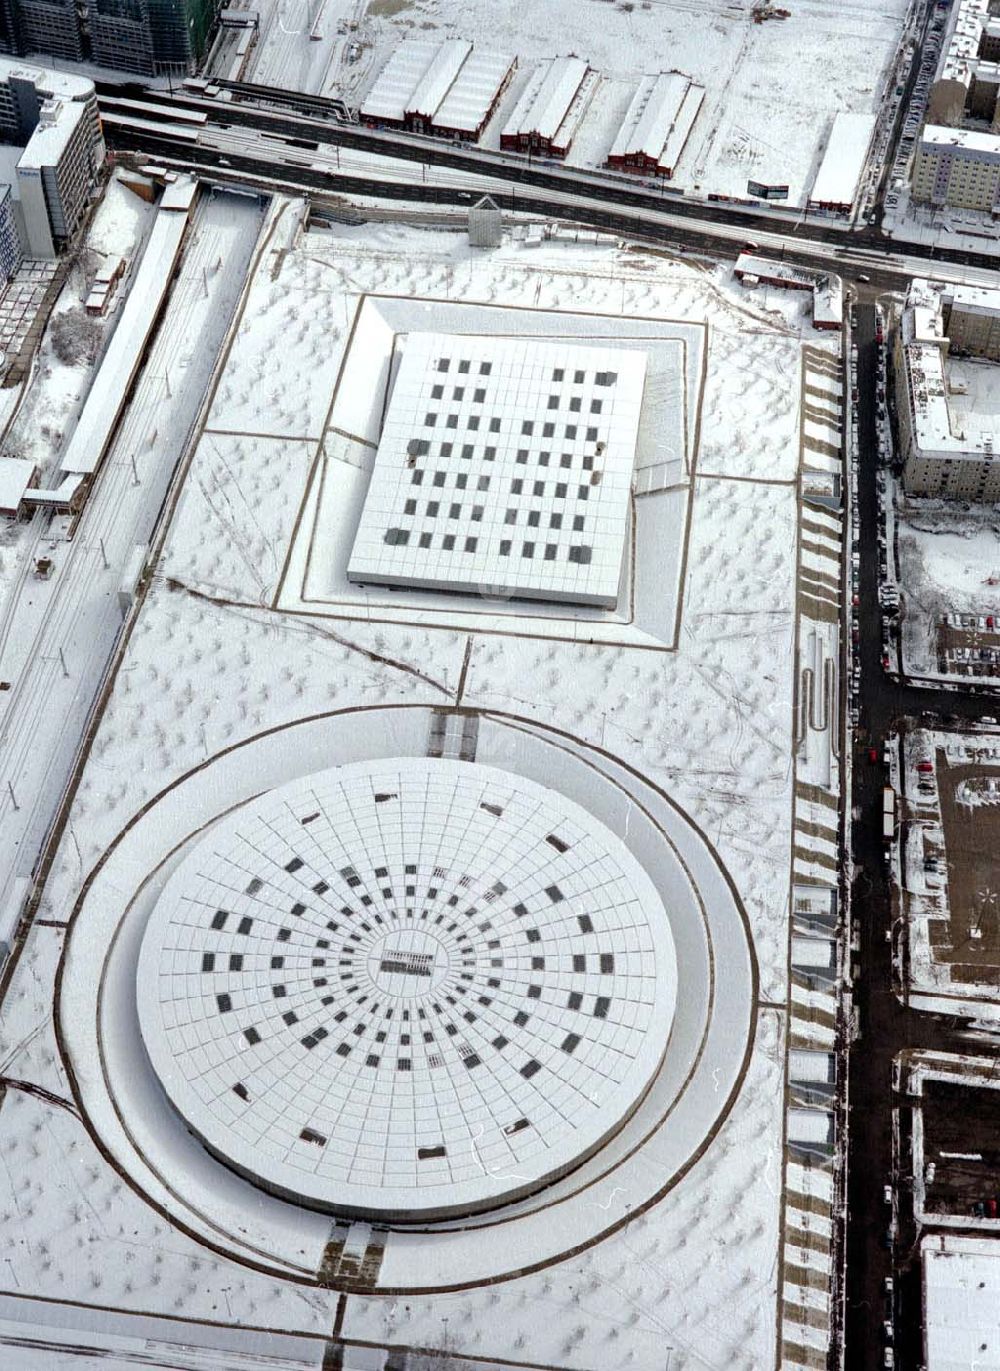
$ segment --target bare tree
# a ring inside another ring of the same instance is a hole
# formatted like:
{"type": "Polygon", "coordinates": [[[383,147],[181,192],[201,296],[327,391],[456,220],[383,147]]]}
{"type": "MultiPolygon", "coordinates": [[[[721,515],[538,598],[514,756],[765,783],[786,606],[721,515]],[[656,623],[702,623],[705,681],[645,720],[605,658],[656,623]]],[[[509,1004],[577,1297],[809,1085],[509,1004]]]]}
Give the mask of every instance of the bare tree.
{"type": "Polygon", "coordinates": [[[82,308],[74,308],[52,317],[50,327],[50,334],[54,355],[63,365],[76,365],[82,363],[91,363],[96,359],[101,339],[101,330],[97,321],[86,314],[82,308]]]}

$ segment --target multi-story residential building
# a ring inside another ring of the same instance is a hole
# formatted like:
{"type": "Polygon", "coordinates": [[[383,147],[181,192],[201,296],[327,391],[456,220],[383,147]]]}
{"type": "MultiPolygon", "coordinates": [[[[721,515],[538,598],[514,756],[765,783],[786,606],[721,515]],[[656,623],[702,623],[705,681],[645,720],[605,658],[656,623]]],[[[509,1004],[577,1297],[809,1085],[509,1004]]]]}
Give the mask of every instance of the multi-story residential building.
{"type": "Polygon", "coordinates": [[[957,424],[949,398],[947,370],[949,353],[959,349],[992,358],[1000,354],[1000,291],[945,287],[919,279],[912,282],[902,314],[894,350],[896,403],[900,448],[904,458],[903,485],[913,495],[945,496],[990,502],[1000,500],[1000,431],[957,424]],[[963,339],[958,347],[946,332],[946,319],[963,339]]]}
{"type": "Polygon", "coordinates": [[[1000,202],[1000,137],[992,134],[929,124],[923,130],[916,152],[912,174],[912,194],[914,201],[937,207],[946,206],[992,212],[1000,202]]]}
{"type": "Polygon", "coordinates": [[[22,262],[23,254],[14,208],[11,185],[0,185],[0,282],[7,282],[22,262]]]}
{"type": "Polygon", "coordinates": [[[152,31],[147,0],[88,0],[88,21],[92,60],[99,65],[144,75],[154,74],[155,68],[152,31]]]}
{"type": "Polygon", "coordinates": [[[0,139],[23,148],[15,169],[12,184],[12,209],[26,256],[52,257],[74,236],[84,217],[104,160],[105,151],[92,81],[0,57],[0,139]]]}
{"type": "Polygon", "coordinates": [[[941,292],[944,328],[950,341],[949,353],[980,357],[1000,362],[1000,291],[974,286],[948,285],[941,292]]]}
{"type": "Polygon", "coordinates": [[[928,120],[932,123],[958,127],[969,116],[993,122],[997,118],[998,64],[1000,60],[1000,4],[995,0],[956,0],[952,7],[935,77],[928,100],[928,120]]]}
{"type": "Polygon", "coordinates": [[[143,74],[173,73],[184,74],[195,70],[205,51],[221,0],[0,0],[0,50],[19,55],[38,52],[72,60],[90,59],[98,64],[143,74]]]}
{"type": "Polygon", "coordinates": [[[86,56],[76,0],[3,0],[0,4],[0,50],[18,55],[30,52],[39,52],[59,59],[80,61],[86,56]]]}

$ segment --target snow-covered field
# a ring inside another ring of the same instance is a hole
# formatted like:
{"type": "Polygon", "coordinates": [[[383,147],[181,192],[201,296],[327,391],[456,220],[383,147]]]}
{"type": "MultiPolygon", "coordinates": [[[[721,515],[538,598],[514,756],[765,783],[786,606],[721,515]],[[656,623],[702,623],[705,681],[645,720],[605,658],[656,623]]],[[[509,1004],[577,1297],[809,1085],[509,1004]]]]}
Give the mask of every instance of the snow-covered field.
{"type": "MultiPolygon", "coordinates": [[[[72,1100],[52,1028],[53,979],[71,911],[108,846],[154,796],[192,769],[253,736],[335,711],[354,711],[363,738],[365,707],[455,703],[560,729],[659,786],[699,827],[724,864],[744,907],[760,978],[755,1037],[732,1109],[674,1189],[613,1236],[541,1272],[466,1293],[346,1298],[340,1327],[346,1340],[391,1342],[585,1371],[616,1367],[758,1371],[773,1364],[779,1313],[785,1061],[789,1030],[789,894],[797,743],[812,790],[830,785],[828,724],[817,716],[828,754],[821,770],[792,726],[796,649],[802,351],[835,372],[833,345],[803,332],[799,300],[771,297],[767,313],[725,275],[643,253],[567,246],[471,253],[462,234],[390,226],[307,233],[293,202],[274,215],[159,564],[126,648],[44,897],[5,1003],[0,1042],[5,1075],[26,1084],[1,1099],[0,1249],[14,1284],[41,1296],[255,1326],[330,1332],[337,1292],[286,1283],[197,1244],[150,1207],[102,1159],[72,1100]],[[380,623],[360,608],[340,622],[276,599],[311,475],[332,440],[331,401],[362,295],[573,312],[705,327],[705,382],[675,485],[642,498],[652,507],[683,497],[685,518],[639,525],[636,560],[651,585],[664,565],[676,566],[677,640],[589,642],[590,631],[540,638],[517,620],[505,634],[465,629],[448,610],[425,622],[402,611],[380,623]]],[[[585,3],[596,56],[615,52],[606,30],[633,23],[635,43],[665,16],[585,3]]],[[[443,0],[420,11],[443,19],[451,12],[443,0]]],[[[97,953],[70,956],[67,977],[97,953]]],[[[827,672],[814,644],[809,669],[827,672]]]]}
{"type": "Polygon", "coordinates": [[[707,89],[706,99],[676,173],[676,184],[690,190],[744,197],[748,179],[790,185],[790,203],[802,203],[811,186],[836,112],[876,112],[885,73],[895,60],[907,0],[842,0],[834,6],[817,0],[791,5],[791,18],[754,24],[750,0],[656,0],[616,5],[604,0],[548,0],[532,7],[510,0],[325,0],[317,24],[312,24],[317,7],[295,0],[274,0],[262,6],[262,33],[247,79],[341,95],[352,101],[363,95],[395,45],[406,38],[462,37],[484,47],[517,55],[521,67],[483,139],[488,146],[498,145],[500,128],[538,60],[571,51],[587,59],[603,78],[581,127],[570,162],[602,164],[642,72],[681,70],[707,89]],[[361,45],[356,61],[347,61],[350,43],[361,45]],[[310,43],[310,27],[322,36],[310,43]]]}

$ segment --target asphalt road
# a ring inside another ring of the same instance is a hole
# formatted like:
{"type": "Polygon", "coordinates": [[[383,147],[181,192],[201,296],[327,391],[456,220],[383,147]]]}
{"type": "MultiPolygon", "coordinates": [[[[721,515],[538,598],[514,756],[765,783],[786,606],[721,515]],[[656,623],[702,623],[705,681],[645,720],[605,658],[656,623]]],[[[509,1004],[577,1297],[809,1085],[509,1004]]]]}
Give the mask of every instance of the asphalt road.
{"type": "Polygon", "coordinates": [[[882,832],[882,791],[887,777],[882,763],[867,762],[867,746],[876,746],[881,759],[883,740],[907,722],[918,723],[921,714],[972,722],[999,711],[995,696],[912,686],[893,678],[883,670],[879,597],[876,404],[877,362],[874,307],[871,303],[857,306],[859,460],[858,478],[860,562],[859,592],[860,720],[854,772],[852,842],[854,860],[853,915],[860,938],[854,996],[860,1034],[850,1053],[849,1076],[846,1364],[852,1371],[883,1366],[886,1276],[893,1276],[896,1288],[895,1327],[896,1367],[913,1369],[921,1365],[919,1262],[912,1216],[912,1193],[905,1168],[897,1192],[898,1230],[892,1243],[887,1242],[892,1213],[884,1198],[884,1185],[893,1181],[892,1109],[900,1105],[903,1137],[908,1148],[908,1116],[903,1102],[892,1095],[893,1059],[905,1048],[967,1052],[955,1022],[906,1007],[897,996],[893,979],[891,933],[893,913],[882,832]]]}

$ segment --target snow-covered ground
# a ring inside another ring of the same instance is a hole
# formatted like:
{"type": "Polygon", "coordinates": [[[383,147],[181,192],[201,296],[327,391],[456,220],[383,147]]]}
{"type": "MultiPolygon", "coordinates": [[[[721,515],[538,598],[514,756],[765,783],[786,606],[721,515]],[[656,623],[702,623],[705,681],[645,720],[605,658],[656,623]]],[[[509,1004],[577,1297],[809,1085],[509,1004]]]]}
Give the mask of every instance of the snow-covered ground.
{"type": "Polygon", "coordinates": [[[908,0],[884,0],[874,7],[865,0],[843,0],[835,6],[813,2],[791,6],[791,18],[754,24],[750,0],[702,0],[697,6],[683,0],[611,5],[605,0],[548,0],[534,8],[511,0],[327,0],[322,5],[299,0],[270,0],[261,6],[262,30],[246,79],[339,95],[352,102],[363,95],[395,45],[406,38],[461,37],[487,48],[517,55],[521,66],[483,140],[489,146],[498,146],[499,130],[538,60],[571,51],[586,58],[603,78],[583,121],[570,162],[600,164],[607,155],[641,73],[679,69],[707,88],[706,99],[676,173],[676,184],[689,190],[745,197],[748,179],[790,186],[789,203],[803,203],[811,186],[836,112],[875,113],[882,94],[885,75],[895,61],[908,0]],[[321,36],[310,43],[310,30],[321,36]]]}
{"type": "Polygon", "coordinates": [[[958,505],[951,501],[905,499],[897,496],[896,520],[899,555],[899,585],[904,604],[902,623],[903,665],[906,674],[924,677],[940,677],[937,647],[939,628],[944,614],[996,615],[1000,612],[1000,512],[992,506],[958,505]]]}
{"type": "MultiPolygon", "coordinates": [[[[710,273],[657,255],[567,244],[472,253],[462,235],[389,225],[306,232],[293,202],[273,214],[159,563],[124,653],[38,914],[5,1001],[0,1051],[6,1075],[57,1097],[11,1088],[0,1104],[0,1209],[11,1281],[37,1294],[135,1310],[329,1334],[337,1292],[288,1283],[235,1262],[174,1229],[106,1164],[77,1114],[52,1029],[53,978],[71,912],[109,845],[163,788],[257,734],[348,710],[362,746],[366,707],[453,704],[562,731],[661,788],[694,821],[723,862],[743,906],[760,976],[754,1038],[731,1110],[670,1192],[605,1240],[540,1272],[465,1293],[346,1298],[339,1325],[347,1342],[388,1341],[584,1371],[614,1368],[758,1371],[774,1364],[781,1295],[783,1185],[824,1199],[801,1199],[821,1237],[831,1226],[828,1176],[783,1163],[784,1085],[789,1037],[826,1030],[827,998],[793,986],[789,965],[789,879],[829,881],[836,819],[837,763],[828,702],[836,697],[837,517],[799,506],[799,466],[822,470],[838,426],[839,382],[834,345],[807,330],[797,298],[745,295],[722,269],[710,273]],[[331,407],[363,297],[389,297],[436,322],[438,304],[600,315],[656,324],[673,321],[705,327],[705,373],[671,487],[641,498],[652,507],[682,499],[684,519],[639,526],[636,563],[652,581],[676,552],[677,641],[589,643],[589,631],[543,638],[516,622],[507,633],[469,630],[450,606],[423,622],[397,597],[395,617],[289,609],[277,597],[311,476],[333,443],[331,407]],[[797,772],[812,805],[828,789],[829,813],[803,812],[803,835],[792,835],[797,772]],[[807,718],[793,722],[795,678],[820,682],[807,718]],[[807,1027],[793,1030],[792,995],[807,1027]]],[[[65,974],[79,974],[103,949],[74,949],[65,974]]],[[[593,13],[621,25],[618,10],[593,3],[593,13]]],[[[808,1335],[822,1345],[821,1314],[808,1335]]],[[[635,10],[638,35],[652,20],[635,10]]]]}

